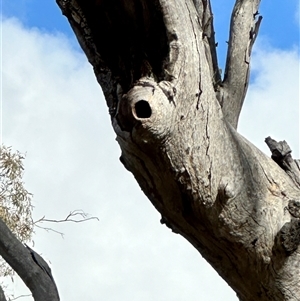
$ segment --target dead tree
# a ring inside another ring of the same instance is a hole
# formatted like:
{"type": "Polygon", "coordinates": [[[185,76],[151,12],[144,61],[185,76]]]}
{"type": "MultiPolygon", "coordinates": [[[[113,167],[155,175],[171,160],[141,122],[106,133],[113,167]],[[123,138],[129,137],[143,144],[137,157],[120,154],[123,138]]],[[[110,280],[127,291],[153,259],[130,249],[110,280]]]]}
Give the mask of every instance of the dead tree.
{"type": "Polygon", "coordinates": [[[57,0],[58,4],[70,23],[82,48],[93,67],[97,79],[104,93],[114,129],[122,152],[120,159],[123,164],[133,175],[146,195],[162,216],[161,222],[187,239],[203,256],[236,292],[242,301],[273,300],[300,300],[300,201],[299,164],[293,160],[287,147],[275,141],[268,140],[274,159],[269,158],[237,132],[238,119],[248,87],[251,53],[262,18],[258,14],[259,0],[237,0],[232,11],[225,75],[221,78],[217,60],[212,11],[209,0],[57,0]]]}

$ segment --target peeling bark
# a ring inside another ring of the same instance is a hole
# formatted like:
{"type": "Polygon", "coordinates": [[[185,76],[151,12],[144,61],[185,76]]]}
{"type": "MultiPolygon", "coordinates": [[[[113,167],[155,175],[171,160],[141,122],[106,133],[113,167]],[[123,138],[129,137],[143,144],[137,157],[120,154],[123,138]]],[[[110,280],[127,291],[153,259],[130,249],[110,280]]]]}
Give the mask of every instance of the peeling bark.
{"type": "Polygon", "coordinates": [[[56,0],[68,19],[83,49],[94,68],[97,79],[103,90],[108,105],[112,123],[122,152],[120,159],[124,166],[133,174],[143,191],[162,216],[161,222],[187,239],[217,271],[237,293],[240,299],[245,301],[268,300],[300,300],[300,272],[299,265],[300,251],[298,243],[298,218],[293,215],[295,208],[288,210],[300,197],[300,189],[284,170],[235,131],[248,84],[251,49],[257,35],[260,19],[256,20],[259,1],[251,0],[237,1],[233,11],[225,79],[220,83],[214,44],[213,20],[209,1],[157,0],[134,0],[130,1],[114,0],[56,0]]]}

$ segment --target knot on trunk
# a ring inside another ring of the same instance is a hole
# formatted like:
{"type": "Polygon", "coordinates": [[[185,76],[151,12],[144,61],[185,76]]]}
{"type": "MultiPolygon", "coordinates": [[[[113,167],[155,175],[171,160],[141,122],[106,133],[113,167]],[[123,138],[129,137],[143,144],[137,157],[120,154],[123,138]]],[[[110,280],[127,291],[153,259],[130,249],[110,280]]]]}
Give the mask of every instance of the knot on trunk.
{"type": "Polygon", "coordinates": [[[149,142],[149,140],[161,140],[169,133],[170,121],[175,106],[172,103],[164,90],[157,83],[150,79],[144,78],[145,79],[140,79],[128,93],[123,95],[119,102],[116,117],[117,122],[122,131],[130,132],[135,140],[141,140],[145,142],[149,142]]]}
{"type": "Polygon", "coordinates": [[[296,251],[300,243],[300,220],[298,219],[293,219],[289,222],[285,223],[280,232],[280,244],[288,255],[289,255],[295,251],[296,251]]]}
{"type": "Polygon", "coordinates": [[[287,209],[291,215],[295,218],[300,218],[300,201],[298,200],[299,201],[294,200],[290,200],[288,205],[287,209]]]}
{"type": "MultiPolygon", "coordinates": [[[[291,220],[285,223],[277,234],[276,236],[274,248],[273,249],[274,253],[276,253],[276,249],[281,254],[285,253],[286,255],[290,255],[295,252],[300,244],[300,200],[296,200],[290,199],[288,205],[285,209],[289,212],[291,216],[291,220]]],[[[286,257],[284,256],[283,260],[286,257]]]]}

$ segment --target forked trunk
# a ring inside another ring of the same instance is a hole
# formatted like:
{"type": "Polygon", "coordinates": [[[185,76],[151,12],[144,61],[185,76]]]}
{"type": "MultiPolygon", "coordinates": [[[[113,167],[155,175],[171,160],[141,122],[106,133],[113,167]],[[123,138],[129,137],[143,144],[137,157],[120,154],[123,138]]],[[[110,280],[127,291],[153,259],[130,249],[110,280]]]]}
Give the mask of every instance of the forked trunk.
{"type": "Polygon", "coordinates": [[[248,84],[251,50],[256,37],[261,19],[256,19],[259,1],[237,1],[233,10],[225,79],[221,81],[217,63],[211,10],[209,1],[175,0],[101,0],[56,0],[67,17],[83,49],[94,68],[97,79],[104,92],[114,128],[122,153],[120,160],[128,170],[132,172],[143,191],[162,216],[161,222],[186,238],[231,286],[242,301],[273,300],[300,300],[300,248],[300,220],[297,211],[300,206],[300,188],[282,168],[235,131],[248,84]]]}

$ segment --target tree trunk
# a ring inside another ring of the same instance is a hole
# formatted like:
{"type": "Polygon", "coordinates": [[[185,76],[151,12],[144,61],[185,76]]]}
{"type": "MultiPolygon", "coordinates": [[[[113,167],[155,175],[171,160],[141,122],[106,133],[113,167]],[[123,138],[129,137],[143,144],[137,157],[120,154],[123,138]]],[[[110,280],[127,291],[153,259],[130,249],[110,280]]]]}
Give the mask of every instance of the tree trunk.
{"type": "Polygon", "coordinates": [[[236,131],[238,120],[248,85],[251,50],[259,29],[261,18],[256,19],[259,0],[237,0],[232,13],[228,53],[224,79],[220,77],[217,61],[212,14],[209,0],[130,0],[57,0],[58,4],[68,19],[81,45],[94,69],[97,79],[104,92],[112,122],[122,153],[120,160],[128,170],[132,172],[143,191],[162,216],[161,222],[186,238],[216,270],[235,291],[242,301],[270,300],[300,300],[300,270],[299,266],[300,216],[293,214],[300,204],[300,186],[273,160],[267,157],[236,131]]]}

